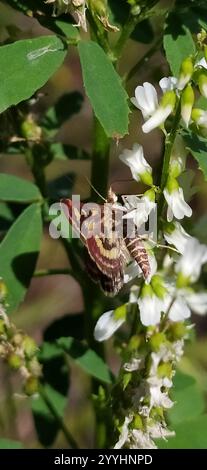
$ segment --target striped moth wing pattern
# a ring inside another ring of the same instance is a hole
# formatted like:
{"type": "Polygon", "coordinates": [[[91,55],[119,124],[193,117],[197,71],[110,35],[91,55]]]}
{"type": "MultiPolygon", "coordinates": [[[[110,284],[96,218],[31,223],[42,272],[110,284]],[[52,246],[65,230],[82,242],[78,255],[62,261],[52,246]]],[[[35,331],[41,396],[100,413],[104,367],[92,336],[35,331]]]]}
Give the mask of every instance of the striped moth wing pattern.
{"type": "Polygon", "coordinates": [[[74,206],[72,199],[64,199],[60,201],[67,218],[71,224],[74,231],[81,239],[86,248],[86,266],[88,273],[94,282],[98,282],[106,296],[115,296],[123,286],[124,282],[124,273],[127,263],[133,258],[138,264],[145,278],[149,275],[150,270],[148,256],[143,243],[137,233],[131,238],[127,223],[122,221],[123,211],[116,207],[116,203],[117,199],[115,194],[109,189],[107,204],[89,204],[80,203],[79,207],[74,206]],[[117,230],[117,224],[122,226],[122,231],[117,230]]]}

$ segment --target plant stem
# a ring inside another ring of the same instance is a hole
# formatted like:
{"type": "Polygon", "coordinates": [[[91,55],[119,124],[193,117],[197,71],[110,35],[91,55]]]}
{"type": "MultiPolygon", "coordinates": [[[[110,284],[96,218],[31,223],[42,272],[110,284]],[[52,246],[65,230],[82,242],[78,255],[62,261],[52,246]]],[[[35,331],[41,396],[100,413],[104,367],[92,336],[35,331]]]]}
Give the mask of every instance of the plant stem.
{"type": "Polygon", "coordinates": [[[104,29],[99,20],[97,21],[90,11],[91,10],[87,10],[87,17],[90,27],[90,31],[92,39],[98,43],[103,49],[109,57],[112,57],[112,51],[111,51],[106,31],[104,29]]]}
{"type": "Polygon", "coordinates": [[[158,203],[158,221],[159,221],[162,214],[165,203],[165,199],[163,193],[163,191],[166,185],[169,173],[170,158],[171,156],[172,150],[176,136],[180,120],[180,102],[179,100],[175,114],[171,130],[169,134],[167,134],[165,141],[165,149],[163,158],[163,162],[161,175],[160,186],[161,192],[158,203]]]}
{"type": "Polygon", "coordinates": [[[125,83],[126,83],[132,79],[134,75],[138,72],[141,67],[146,64],[146,63],[153,55],[157,50],[161,44],[163,39],[159,38],[144,55],[132,68],[127,74],[124,79],[125,83]]]}
{"type": "Polygon", "coordinates": [[[43,386],[40,386],[39,389],[39,393],[49,410],[51,412],[59,426],[63,433],[68,443],[72,449],[77,449],[79,448],[75,440],[71,434],[67,427],[60,416],[59,415],[56,409],[53,404],[50,400],[43,386]]]}
{"type": "MultiPolygon", "coordinates": [[[[110,145],[110,139],[106,135],[104,130],[100,123],[96,117],[94,117],[94,139],[92,159],[92,163],[91,180],[92,184],[103,197],[106,197],[107,193],[108,185],[109,159],[110,145]]],[[[92,189],[91,196],[94,202],[100,200],[100,198],[97,194],[93,188],[92,189]]]]}
{"type": "Polygon", "coordinates": [[[134,16],[130,14],[127,21],[126,22],[123,27],[121,33],[117,42],[114,49],[114,51],[117,61],[120,57],[122,52],[125,45],[125,44],[129,38],[136,26],[141,20],[140,15],[134,16]]]}

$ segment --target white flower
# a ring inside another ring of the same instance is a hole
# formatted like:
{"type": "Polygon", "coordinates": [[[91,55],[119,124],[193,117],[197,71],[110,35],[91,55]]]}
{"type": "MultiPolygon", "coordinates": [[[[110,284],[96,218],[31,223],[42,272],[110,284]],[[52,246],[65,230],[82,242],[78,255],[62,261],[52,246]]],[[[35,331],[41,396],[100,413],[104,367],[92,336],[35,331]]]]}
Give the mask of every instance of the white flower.
{"type": "MultiPolygon", "coordinates": [[[[166,409],[171,408],[174,404],[166,392],[162,392],[161,389],[164,385],[163,383],[163,379],[160,379],[156,376],[152,377],[149,377],[147,380],[148,386],[149,384],[150,404],[150,409],[154,406],[162,407],[166,409]]],[[[169,381],[169,382],[171,386],[171,381],[169,381]]]]}
{"type": "Polygon", "coordinates": [[[153,439],[160,438],[165,439],[165,441],[167,437],[171,437],[175,436],[175,432],[168,429],[160,423],[154,423],[149,429],[150,434],[153,439]]]}
{"type": "Polygon", "coordinates": [[[162,97],[159,105],[151,117],[143,124],[142,129],[144,133],[148,133],[152,130],[162,125],[173,110],[175,106],[176,100],[176,96],[175,91],[171,90],[165,93],[162,97]]]}
{"type": "Polygon", "coordinates": [[[136,227],[139,228],[147,221],[150,214],[156,207],[155,198],[155,194],[153,189],[149,189],[151,190],[146,191],[142,197],[140,198],[136,196],[131,195],[127,196],[124,196],[124,202],[126,209],[127,207],[127,212],[123,217],[123,219],[132,219],[136,227]]]}
{"type": "Polygon", "coordinates": [[[141,358],[132,358],[131,362],[127,363],[124,364],[123,368],[128,372],[132,372],[136,370],[139,370],[140,368],[143,364],[143,359],[141,358]]]}
{"type": "Polygon", "coordinates": [[[187,293],[187,295],[186,299],[192,311],[200,315],[203,315],[207,313],[207,294],[206,292],[202,292],[196,293],[192,292],[194,293],[187,293]]]}
{"type": "Polygon", "coordinates": [[[176,272],[181,273],[183,277],[187,278],[191,282],[195,282],[199,278],[201,271],[201,266],[207,262],[207,246],[200,244],[197,238],[191,237],[189,241],[186,243],[184,252],[178,261],[176,267],[176,272]]]}
{"type": "Polygon", "coordinates": [[[165,305],[163,301],[163,300],[158,297],[153,293],[154,294],[143,296],[144,297],[139,297],[138,302],[139,307],[140,311],[140,316],[142,324],[145,326],[155,325],[159,323],[160,321],[161,316],[161,312],[164,311],[165,305]]]}
{"type": "Polygon", "coordinates": [[[187,304],[183,298],[178,296],[174,301],[171,306],[169,311],[168,315],[170,319],[171,320],[175,322],[183,321],[191,316],[191,312],[187,304]]]}
{"type": "Polygon", "coordinates": [[[172,192],[169,192],[167,188],[164,189],[164,195],[167,202],[168,203],[167,218],[168,221],[172,221],[173,217],[173,216],[178,219],[182,219],[185,217],[183,216],[191,217],[192,213],[192,210],[190,206],[185,202],[183,193],[183,189],[181,187],[177,187],[179,188],[172,190],[172,192]]]}
{"type": "Polygon", "coordinates": [[[166,241],[170,244],[175,246],[178,251],[182,254],[184,253],[185,248],[186,244],[189,240],[193,238],[186,232],[180,223],[176,221],[176,222],[173,223],[173,227],[170,226],[168,231],[168,227],[165,229],[164,233],[164,237],[166,241]]]}
{"type": "Polygon", "coordinates": [[[141,274],[141,270],[138,265],[136,261],[134,260],[125,268],[124,277],[124,283],[126,284],[133,280],[135,277],[139,277],[141,274]]]}
{"type": "Polygon", "coordinates": [[[168,91],[176,89],[177,82],[177,78],[173,76],[169,76],[171,77],[163,77],[159,82],[160,87],[164,93],[168,91]]]}
{"type": "Polygon", "coordinates": [[[101,342],[106,340],[111,337],[118,328],[125,322],[125,318],[124,317],[122,318],[116,319],[114,315],[114,311],[112,310],[104,313],[98,320],[95,327],[94,332],[94,336],[96,340],[96,341],[101,342]]]}
{"type": "Polygon", "coordinates": [[[140,289],[140,287],[136,285],[132,285],[131,290],[130,288],[129,300],[129,304],[133,303],[137,303],[139,291],[140,289]]]}
{"type": "Polygon", "coordinates": [[[177,85],[178,90],[183,90],[187,84],[189,82],[194,71],[194,65],[191,57],[186,57],[188,58],[184,59],[181,65],[179,77],[177,85]]]}
{"type": "Polygon", "coordinates": [[[157,447],[151,438],[149,432],[145,432],[141,430],[135,429],[134,428],[131,434],[132,434],[132,442],[130,446],[130,449],[157,449],[157,447]]]}
{"type": "Polygon", "coordinates": [[[136,181],[140,181],[140,179],[144,182],[149,185],[153,183],[152,178],[152,169],[146,160],[144,156],[143,147],[140,145],[135,143],[132,148],[132,150],[125,149],[121,154],[119,157],[130,169],[133,177],[136,181]]]}
{"type": "Polygon", "coordinates": [[[144,119],[146,119],[152,115],[154,113],[158,106],[158,99],[156,90],[152,84],[147,82],[146,82],[141,86],[137,86],[135,90],[135,97],[131,98],[132,103],[141,111],[144,119]]]}
{"type": "Polygon", "coordinates": [[[152,131],[154,129],[158,127],[162,124],[164,123],[164,122],[171,113],[172,111],[172,107],[173,106],[169,105],[165,107],[159,107],[149,119],[143,124],[142,129],[144,133],[148,133],[152,131]]]}
{"type": "Polygon", "coordinates": [[[132,421],[132,417],[125,417],[125,420],[118,440],[114,447],[114,449],[121,449],[124,445],[128,439],[129,431],[128,427],[131,421],[132,421]]]}

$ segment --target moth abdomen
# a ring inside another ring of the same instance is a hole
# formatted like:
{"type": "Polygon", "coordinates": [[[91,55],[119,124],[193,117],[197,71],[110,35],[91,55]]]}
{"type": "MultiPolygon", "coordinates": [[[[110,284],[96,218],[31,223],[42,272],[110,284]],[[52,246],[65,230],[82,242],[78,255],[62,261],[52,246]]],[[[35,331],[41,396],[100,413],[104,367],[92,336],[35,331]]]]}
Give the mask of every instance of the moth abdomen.
{"type": "Polygon", "coordinates": [[[132,239],[128,238],[125,239],[125,243],[128,250],[133,259],[135,259],[141,270],[143,274],[145,279],[147,279],[150,273],[150,267],[149,258],[147,252],[143,243],[141,239],[137,237],[132,239]]]}

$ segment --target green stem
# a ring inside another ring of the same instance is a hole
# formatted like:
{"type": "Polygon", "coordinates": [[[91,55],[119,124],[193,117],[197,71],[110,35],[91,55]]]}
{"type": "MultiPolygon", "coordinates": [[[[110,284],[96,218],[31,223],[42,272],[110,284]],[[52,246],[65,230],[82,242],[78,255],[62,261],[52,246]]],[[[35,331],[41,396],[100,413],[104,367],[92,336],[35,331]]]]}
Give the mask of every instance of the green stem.
{"type": "MultiPolygon", "coordinates": [[[[106,197],[107,193],[108,185],[109,161],[110,145],[110,139],[106,135],[104,130],[100,123],[96,117],[94,117],[94,139],[92,159],[92,163],[91,180],[92,184],[97,191],[102,195],[100,196],[106,197]]],[[[100,198],[92,187],[92,192],[91,196],[94,201],[98,201],[100,198]]]]}
{"type": "Polygon", "coordinates": [[[127,21],[126,22],[123,27],[121,33],[117,42],[114,49],[114,52],[117,60],[120,58],[121,54],[126,43],[130,36],[134,30],[137,24],[141,21],[141,17],[139,15],[135,16],[134,16],[130,14],[127,21]]]}
{"type": "Polygon", "coordinates": [[[166,185],[169,173],[170,158],[171,156],[172,150],[176,136],[177,131],[179,126],[180,118],[180,102],[179,100],[175,114],[171,130],[169,134],[167,134],[165,141],[165,149],[163,158],[163,162],[161,175],[160,186],[161,192],[158,203],[158,221],[159,221],[163,211],[165,203],[165,199],[164,196],[163,191],[166,185]]]}
{"type": "Polygon", "coordinates": [[[104,29],[99,20],[96,21],[95,17],[94,17],[90,11],[91,10],[87,10],[87,19],[89,23],[90,27],[90,32],[92,39],[100,45],[106,53],[108,55],[112,58],[112,52],[109,43],[107,33],[104,29]]]}
{"type": "Polygon", "coordinates": [[[63,433],[68,443],[72,449],[77,449],[79,448],[78,445],[73,437],[65,424],[62,419],[59,415],[56,409],[53,404],[50,400],[46,392],[45,391],[44,387],[40,386],[39,389],[39,393],[49,410],[51,412],[59,426],[63,433]]]}
{"type": "Polygon", "coordinates": [[[132,68],[125,77],[125,83],[126,83],[131,80],[141,67],[145,65],[147,61],[151,58],[158,49],[162,42],[162,40],[163,39],[159,38],[144,55],[132,68]]]}

